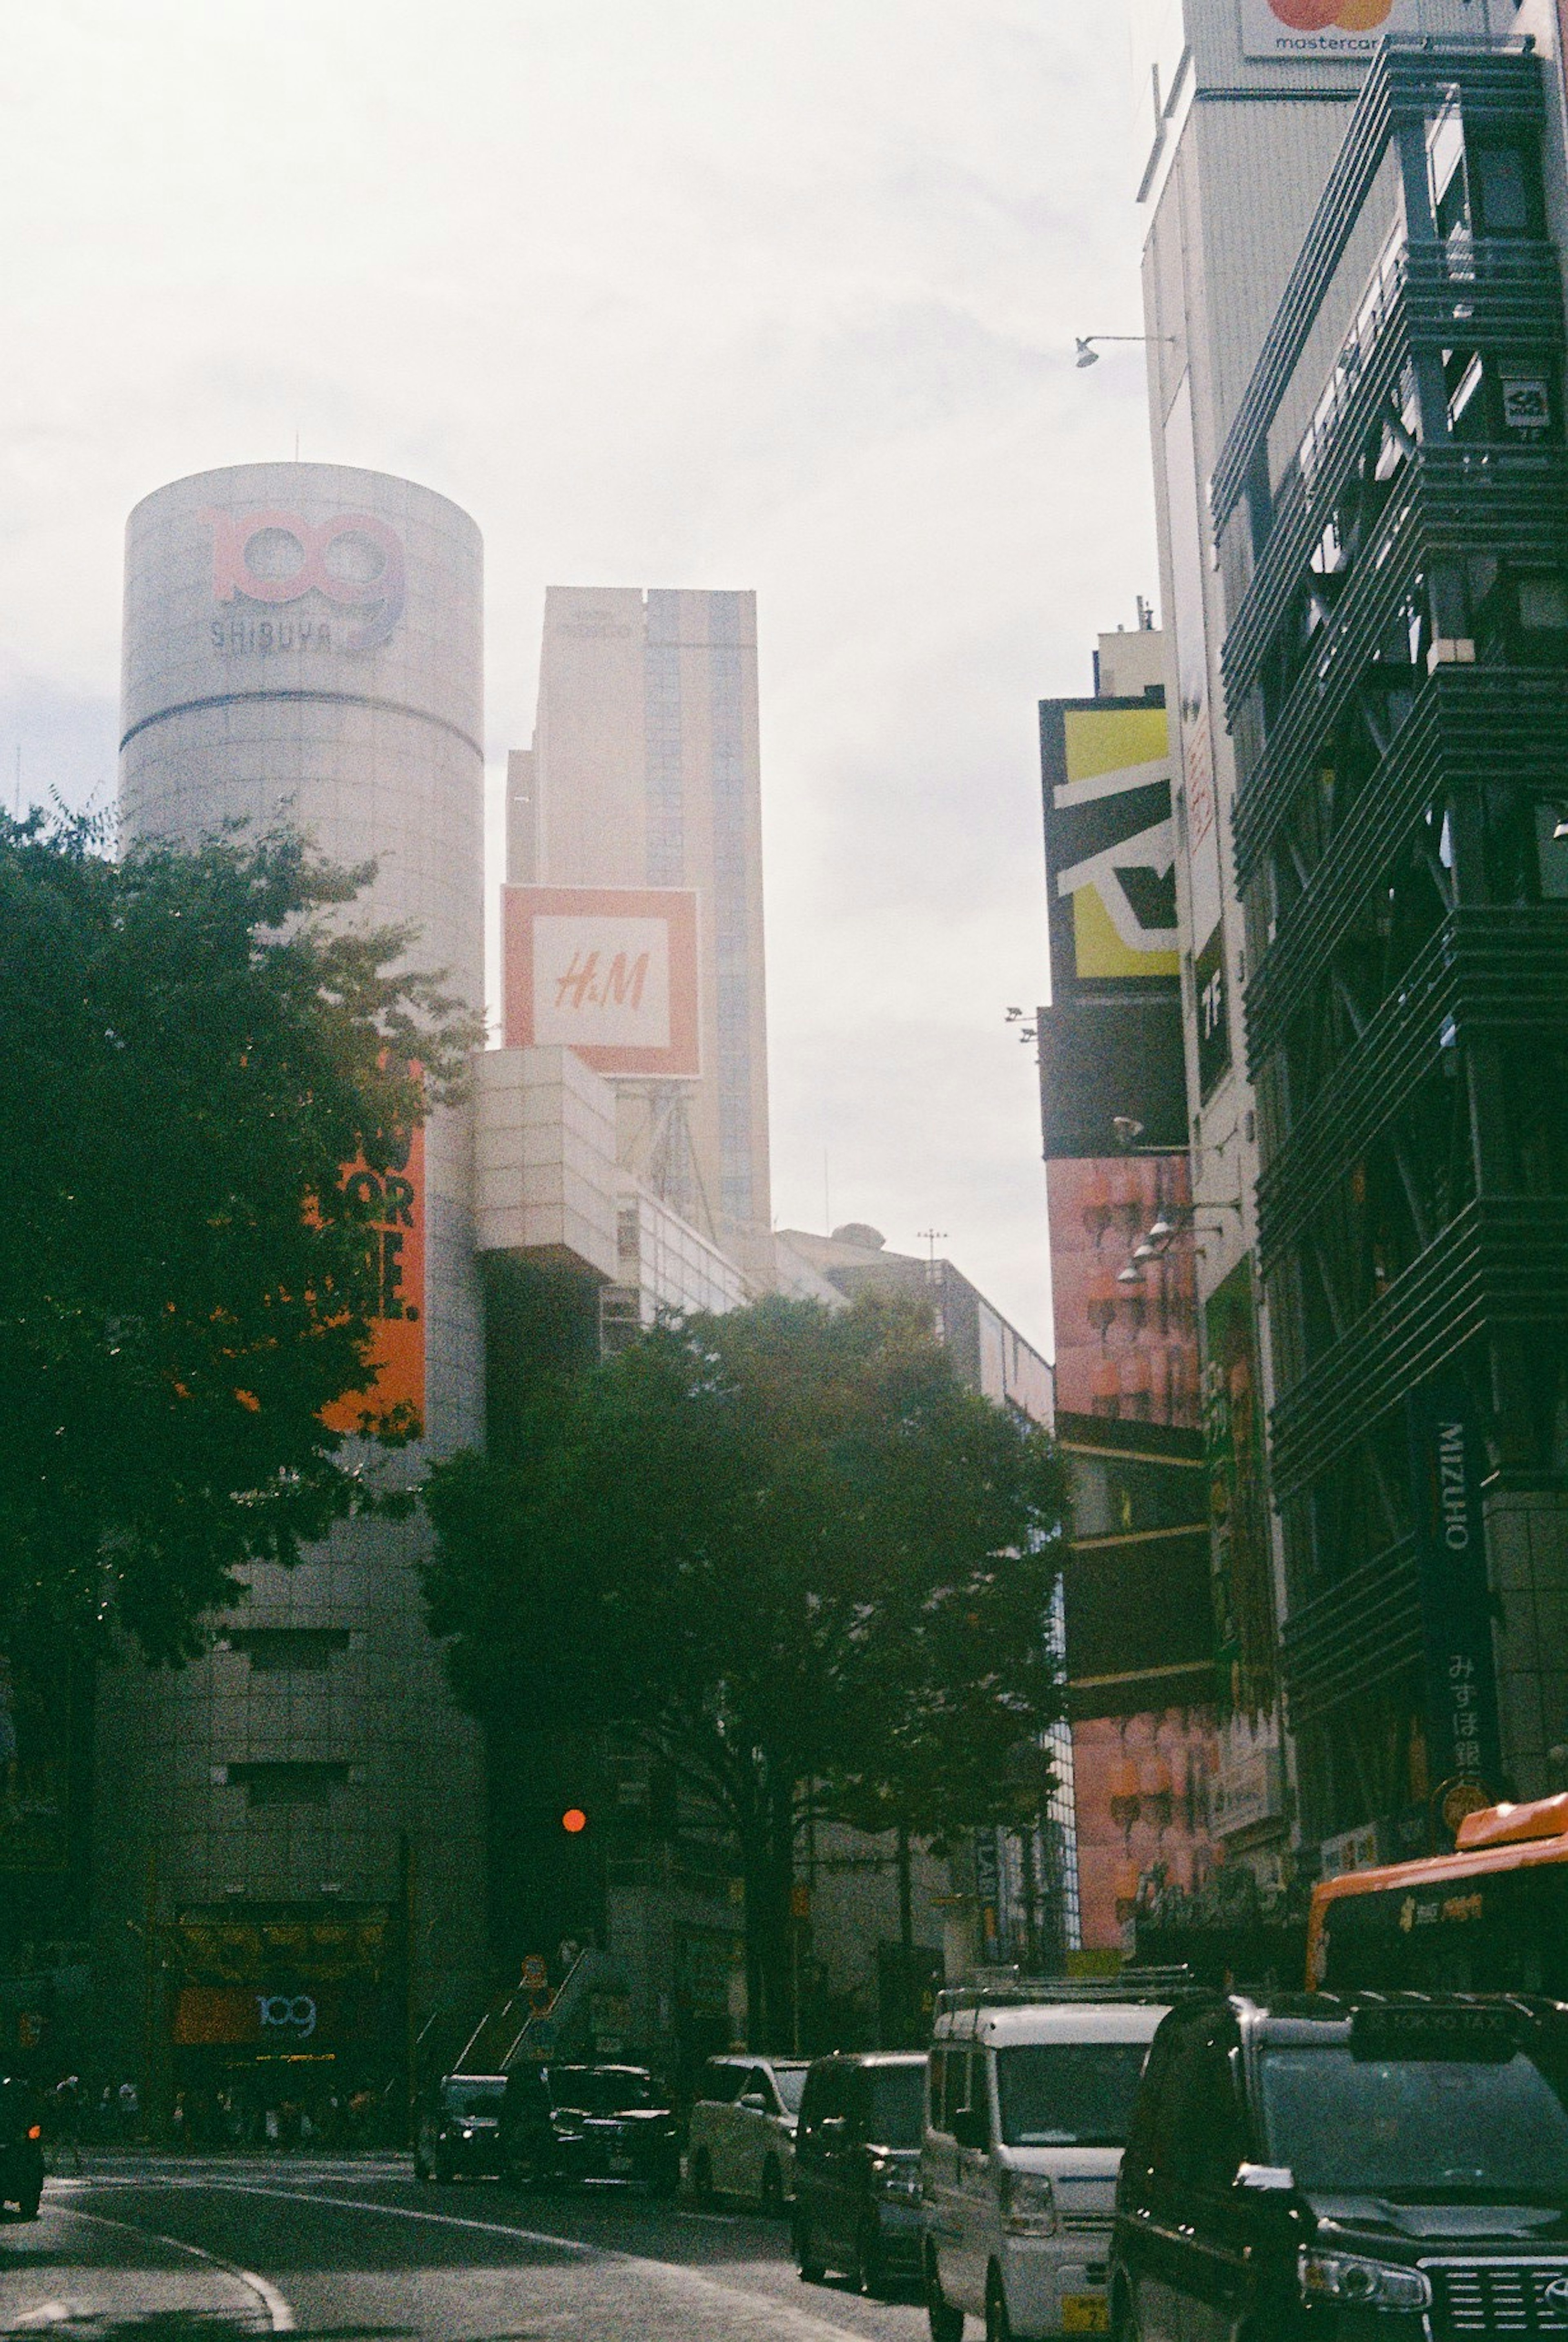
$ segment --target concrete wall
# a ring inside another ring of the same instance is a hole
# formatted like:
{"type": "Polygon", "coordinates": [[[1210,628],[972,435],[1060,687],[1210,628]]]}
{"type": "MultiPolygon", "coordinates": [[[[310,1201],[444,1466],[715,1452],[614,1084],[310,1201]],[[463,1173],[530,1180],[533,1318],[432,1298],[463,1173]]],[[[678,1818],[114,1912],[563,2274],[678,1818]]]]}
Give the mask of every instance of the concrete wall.
{"type": "Polygon", "coordinates": [[[484,1052],[476,1060],[476,1241],[480,1249],[524,1252],[585,1267],[609,1281],[617,1274],[616,1217],[615,1102],[612,1087],[568,1048],[554,1046],[484,1052]]]}

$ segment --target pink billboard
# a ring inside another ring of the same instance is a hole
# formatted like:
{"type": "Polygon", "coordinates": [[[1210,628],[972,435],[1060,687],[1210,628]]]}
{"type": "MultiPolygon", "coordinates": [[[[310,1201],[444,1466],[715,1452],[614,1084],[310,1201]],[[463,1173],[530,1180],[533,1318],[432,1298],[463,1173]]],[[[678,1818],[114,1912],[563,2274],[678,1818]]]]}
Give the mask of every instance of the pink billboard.
{"type": "Polygon", "coordinates": [[[1200,1421],[1197,1319],[1187,1156],[1174,1153],[1106,1159],[1054,1159],[1046,1167],[1055,1341],[1056,1405],[1062,1412],[1195,1429],[1200,1421]],[[1163,1222],[1175,1233],[1154,1243],[1155,1256],[1135,1264],[1133,1254],[1163,1222]],[[1138,1272],[1135,1283],[1122,1279],[1130,1266],[1138,1272]]]}
{"type": "Polygon", "coordinates": [[[1074,1722],[1073,1742],[1083,1947],[1088,1951],[1132,1950],[1133,1921],[1141,1889],[1174,1886],[1191,1893],[1203,1885],[1217,1858],[1210,1830],[1211,1790],[1220,1755],[1213,1712],[1204,1706],[1074,1722]]]}

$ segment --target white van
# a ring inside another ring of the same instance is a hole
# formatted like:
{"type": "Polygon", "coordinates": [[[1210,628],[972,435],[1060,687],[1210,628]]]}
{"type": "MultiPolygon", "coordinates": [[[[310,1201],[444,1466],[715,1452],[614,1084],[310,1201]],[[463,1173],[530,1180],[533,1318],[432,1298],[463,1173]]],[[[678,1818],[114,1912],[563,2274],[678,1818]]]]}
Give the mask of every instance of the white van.
{"type": "Polygon", "coordinates": [[[984,2317],[987,2342],[1108,2331],[1106,2281],[1116,2177],[1143,2065],[1168,2002],[1074,1993],[1068,1986],[1058,1998],[962,1989],[940,1996],[931,2050],[922,2165],[925,2287],[933,2342],[962,2342],[966,2312],[984,2317]]]}

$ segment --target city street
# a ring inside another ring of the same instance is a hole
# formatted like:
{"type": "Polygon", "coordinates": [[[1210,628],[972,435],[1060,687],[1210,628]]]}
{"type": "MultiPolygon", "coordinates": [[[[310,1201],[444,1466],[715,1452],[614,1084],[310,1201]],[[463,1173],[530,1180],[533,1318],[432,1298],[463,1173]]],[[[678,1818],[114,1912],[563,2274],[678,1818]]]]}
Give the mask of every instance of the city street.
{"type": "Polygon", "coordinates": [[[405,2157],[223,2159],[152,2157],[97,2159],[83,2177],[51,2177],[37,2222],[0,2224],[0,2333],[31,2335],[55,2328],[87,2342],[219,2342],[231,2334],[294,2333],[325,2341],[534,2342],[534,2337],[632,2342],[638,2337],[808,2342],[848,2336],[908,2342],[924,2332],[924,2313],[913,2295],[893,2303],[863,2300],[843,2280],[804,2288],[789,2260],[786,2226],[749,2215],[648,2202],[613,2187],[519,2199],[482,2180],[437,2189],[414,2183],[405,2157]]]}

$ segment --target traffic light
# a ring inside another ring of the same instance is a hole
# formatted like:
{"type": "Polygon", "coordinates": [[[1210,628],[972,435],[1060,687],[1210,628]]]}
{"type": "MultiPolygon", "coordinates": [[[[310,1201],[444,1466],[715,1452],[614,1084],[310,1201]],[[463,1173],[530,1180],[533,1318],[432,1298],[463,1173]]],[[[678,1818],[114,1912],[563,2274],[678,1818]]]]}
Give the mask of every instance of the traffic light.
{"type": "Polygon", "coordinates": [[[566,1808],[561,1816],[561,1827],[568,1835],[578,1836],[587,1829],[587,1816],[584,1810],[574,1805],[566,1808]]]}

